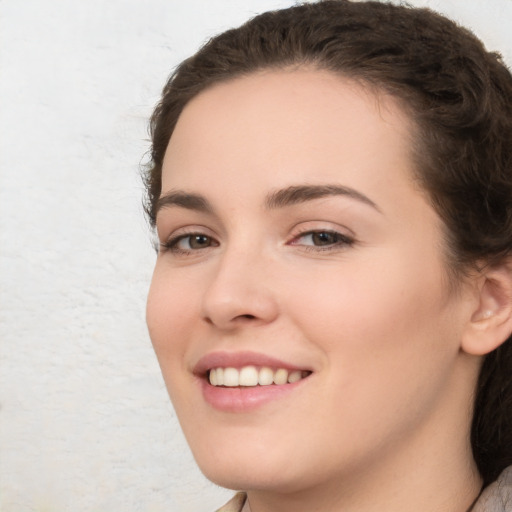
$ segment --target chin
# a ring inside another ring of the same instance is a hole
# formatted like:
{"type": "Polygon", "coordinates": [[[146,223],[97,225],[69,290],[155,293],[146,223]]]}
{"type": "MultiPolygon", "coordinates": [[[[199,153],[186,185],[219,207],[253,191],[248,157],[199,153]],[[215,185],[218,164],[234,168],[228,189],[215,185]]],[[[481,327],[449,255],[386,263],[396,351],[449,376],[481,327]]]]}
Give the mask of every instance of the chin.
{"type": "Polygon", "coordinates": [[[293,461],[293,457],[281,450],[276,450],[276,444],[270,443],[265,443],[265,448],[259,448],[257,443],[251,443],[248,439],[243,446],[239,443],[221,442],[210,444],[207,451],[198,449],[192,445],[194,457],[202,473],[212,482],[222,487],[235,490],[269,490],[290,488],[294,487],[293,482],[301,481],[301,476],[296,471],[304,465],[302,463],[298,464],[293,461]],[[217,446],[222,448],[212,450],[212,446],[217,446]]]}
{"type": "Polygon", "coordinates": [[[226,441],[209,444],[209,450],[199,450],[197,446],[192,446],[195,459],[202,473],[212,482],[219,486],[237,491],[266,491],[284,493],[293,493],[301,491],[308,487],[317,485],[332,472],[338,473],[339,468],[328,464],[322,463],[322,459],[315,460],[315,453],[301,453],[297,448],[301,443],[290,446],[283,438],[270,441],[262,436],[259,443],[254,439],[247,439],[244,444],[226,441]],[[211,450],[213,445],[220,448],[211,450]]]}
{"type": "Polygon", "coordinates": [[[247,460],[240,464],[225,463],[217,464],[198,464],[203,473],[211,482],[224,488],[231,489],[236,491],[243,490],[258,490],[290,492],[303,488],[301,475],[290,475],[286,468],[292,463],[289,460],[285,465],[281,464],[280,467],[273,469],[273,466],[269,464],[264,460],[255,463],[253,460],[247,460]]]}

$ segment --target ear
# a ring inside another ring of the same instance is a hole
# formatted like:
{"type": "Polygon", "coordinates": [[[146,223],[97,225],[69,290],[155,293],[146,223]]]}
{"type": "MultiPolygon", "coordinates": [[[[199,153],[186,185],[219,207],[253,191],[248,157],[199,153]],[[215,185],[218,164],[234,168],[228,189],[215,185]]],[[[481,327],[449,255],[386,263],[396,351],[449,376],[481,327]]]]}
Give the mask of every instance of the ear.
{"type": "Polygon", "coordinates": [[[512,332],[512,262],[507,262],[501,265],[484,270],[480,276],[477,306],[472,313],[471,319],[464,332],[462,340],[462,349],[469,354],[481,356],[489,353],[506,341],[512,332]]]}

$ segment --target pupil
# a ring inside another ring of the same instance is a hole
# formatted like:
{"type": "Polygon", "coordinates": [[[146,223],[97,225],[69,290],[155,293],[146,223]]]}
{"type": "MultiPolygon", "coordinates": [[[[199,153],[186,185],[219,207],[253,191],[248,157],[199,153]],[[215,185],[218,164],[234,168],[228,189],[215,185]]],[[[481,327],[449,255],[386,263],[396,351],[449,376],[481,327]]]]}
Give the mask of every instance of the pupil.
{"type": "Polygon", "coordinates": [[[335,242],[335,236],[331,233],[323,232],[319,232],[321,233],[314,233],[313,236],[313,240],[316,246],[317,245],[326,245],[331,244],[335,242]]]}
{"type": "Polygon", "coordinates": [[[205,246],[208,245],[209,240],[207,236],[201,235],[196,235],[191,238],[190,244],[192,248],[200,248],[205,246]]]}

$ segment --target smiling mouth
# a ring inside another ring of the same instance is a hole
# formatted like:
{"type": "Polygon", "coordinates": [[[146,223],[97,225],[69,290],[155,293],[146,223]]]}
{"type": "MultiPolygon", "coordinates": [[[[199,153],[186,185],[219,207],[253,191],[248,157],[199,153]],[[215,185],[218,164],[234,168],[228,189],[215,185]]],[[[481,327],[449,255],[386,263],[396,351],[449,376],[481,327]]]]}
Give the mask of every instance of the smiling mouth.
{"type": "Polygon", "coordinates": [[[207,379],[212,386],[221,387],[243,387],[270,386],[275,385],[280,386],[297,382],[308,377],[313,372],[304,370],[294,370],[290,371],[284,368],[258,367],[250,365],[239,369],[232,367],[219,367],[210,369],[207,373],[207,379]]]}

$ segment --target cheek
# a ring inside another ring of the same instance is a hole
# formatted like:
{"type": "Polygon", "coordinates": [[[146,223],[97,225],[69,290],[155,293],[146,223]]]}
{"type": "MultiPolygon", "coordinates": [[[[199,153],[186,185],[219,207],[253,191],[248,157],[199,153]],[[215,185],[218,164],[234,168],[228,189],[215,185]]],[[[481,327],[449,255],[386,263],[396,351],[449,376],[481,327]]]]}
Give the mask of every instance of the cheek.
{"type": "Polygon", "coordinates": [[[193,385],[193,379],[186,365],[186,354],[191,344],[193,330],[197,323],[197,293],[193,293],[195,289],[180,281],[174,273],[170,274],[165,268],[159,267],[157,263],[148,295],[146,314],[146,319],[151,340],[169,396],[175,408],[179,413],[180,421],[190,422],[189,418],[194,412],[189,410],[190,403],[195,403],[190,399],[189,392],[193,385]]]}
{"type": "Polygon", "coordinates": [[[456,321],[453,321],[453,309],[440,265],[433,263],[422,265],[422,260],[417,260],[417,265],[408,265],[395,254],[384,252],[372,260],[378,263],[361,265],[359,269],[349,263],[318,272],[314,276],[291,284],[289,297],[293,304],[290,309],[295,311],[294,319],[308,340],[317,345],[325,354],[326,364],[330,365],[340,385],[372,386],[381,381],[394,382],[398,387],[407,379],[420,381],[430,379],[432,372],[441,371],[458,352],[456,321]]]}
{"type": "Polygon", "coordinates": [[[294,321],[303,336],[322,352],[325,367],[321,373],[323,394],[328,416],[323,417],[321,428],[325,436],[331,438],[330,451],[344,453],[347,449],[343,439],[360,439],[351,449],[364,451],[364,445],[393,443],[417,428],[434,409],[450,377],[453,365],[458,353],[457,336],[444,287],[437,272],[426,270],[412,273],[394,272],[390,261],[388,266],[365,266],[365,272],[358,273],[355,269],[328,273],[324,276],[317,273],[314,279],[294,283],[290,290],[290,309],[294,310],[294,321]]]}
{"type": "Polygon", "coordinates": [[[192,289],[177,281],[174,275],[170,275],[157,262],[148,295],[146,311],[146,319],[151,340],[165,378],[171,373],[169,366],[181,365],[183,361],[183,354],[188,343],[187,328],[190,324],[191,311],[196,310],[197,298],[192,289]]]}

